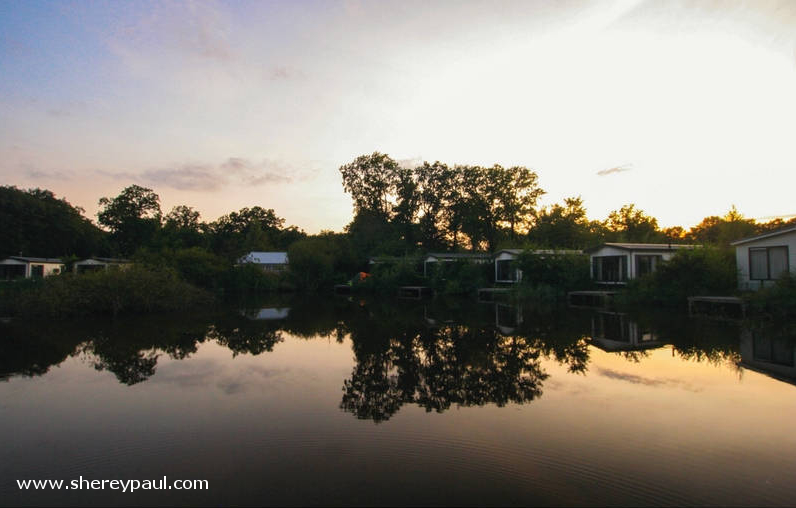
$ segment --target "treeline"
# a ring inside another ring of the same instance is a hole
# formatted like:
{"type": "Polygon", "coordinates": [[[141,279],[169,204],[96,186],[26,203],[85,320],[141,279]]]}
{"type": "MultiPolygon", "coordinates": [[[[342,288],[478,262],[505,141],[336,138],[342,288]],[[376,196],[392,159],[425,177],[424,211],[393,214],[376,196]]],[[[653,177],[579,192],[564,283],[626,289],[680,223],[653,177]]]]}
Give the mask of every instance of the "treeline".
{"type": "Polygon", "coordinates": [[[694,243],[726,247],[732,241],[790,224],[780,220],[762,224],[742,216],[734,207],[724,216],[710,216],[689,230],[679,227],[661,229],[656,219],[630,203],[610,213],[605,220],[590,220],[581,197],[566,198],[563,203],[540,208],[538,201],[544,192],[534,171],[525,167],[450,165],[438,161],[407,168],[385,154],[373,152],[340,167],[343,189],[352,197],[354,217],[341,233],[326,231],[311,236],[295,226],[287,226],[274,210],[254,205],[229,213],[209,222],[203,221],[198,210],[181,204],[164,213],[154,190],[132,184],[116,196],[100,198],[96,224],[84,216],[84,211],[44,189],[21,190],[11,186],[0,187],[0,256],[20,255],[74,259],[91,256],[128,257],[145,265],[174,268],[184,280],[207,287],[270,289],[286,288],[316,289],[347,281],[358,271],[369,271],[368,258],[379,255],[408,257],[436,251],[492,251],[507,247],[585,249],[608,241],[694,243]],[[249,251],[288,251],[290,262],[290,276],[270,276],[249,267],[233,270],[234,261],[249,251]]]}
{"type": "Polygon", "coordinates": [[[463,250],[480,251],[528,245],[545,248],[584,249],[608,242],[659,243],[695,243],[725,246],[736,240],[796,223],[796,219],[786,222],[780,219],[764,224],[745,218],[733,207],[725,216],[710,216],[688,230],[681,227],[660,228],[657,220],[632,204],[627,204],[612,212],[602,221],[589,219],[583,201],[579,196],[567,198],[562,203],[544,207],[537,207],[538,199],[544,194],[535,172],[523,166],[505,168],[497,164],[489,167],[424,162],[416,167],[406,168],[385,154],[375,153],[359,157],[340,168],[344,189],[353,199],[354,219],[345,229],[357,251],[372,254],[399,255],[427,251],[463,250]]]}

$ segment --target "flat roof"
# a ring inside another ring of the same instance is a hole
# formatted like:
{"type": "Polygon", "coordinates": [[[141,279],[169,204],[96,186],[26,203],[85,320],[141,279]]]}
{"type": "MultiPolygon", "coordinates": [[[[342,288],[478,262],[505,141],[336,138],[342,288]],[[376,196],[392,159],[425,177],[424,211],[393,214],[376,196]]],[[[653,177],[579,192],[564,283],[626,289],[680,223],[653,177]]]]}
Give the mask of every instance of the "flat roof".
{"type": "Polygon", "coordinates": [[[10,256],[2,260],[4,261],[9,259],[24,262],[44,263],[63,264],[63,261],[59,258],[40,258],[36,257],[16,256],[10,256]]]}
{"type": "Polygon", "coordinates": [[[731,243],[731,245],[738,245],[780,235],[796,231],[796,226],[790,226],[785,228],[765,233],[744,239],[736,241],[731,243]]]}
{"type": "Polygon", "coordinates": [[[667,244],[645,243],[618,243],[610,242],[601,244],[600,246],[589,249],[585,252],[594,252],[603,248],[604,247],[612,247],[625,250],[668,250],[691,249],[701,247],[701,245],[693,244],[667,244]]]}

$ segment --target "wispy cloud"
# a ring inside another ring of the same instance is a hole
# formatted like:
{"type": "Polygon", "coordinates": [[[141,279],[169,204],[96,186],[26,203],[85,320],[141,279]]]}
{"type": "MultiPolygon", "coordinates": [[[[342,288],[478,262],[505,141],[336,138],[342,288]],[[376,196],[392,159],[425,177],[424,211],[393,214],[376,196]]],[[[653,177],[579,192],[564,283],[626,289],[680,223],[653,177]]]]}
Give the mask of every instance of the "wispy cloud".
{"type": "Polygon", "coordinates": [[[598,374],[609,378],[628,382],[634,384],[657,387],[678,387],[688,391],[697,392],[702,390],[694,387],[689,383],[680,379],[668,378],[649,378],[633,374],[625,373],[610,369],[598,368],[598,374]]]}
{"type": "Polygon", "coordinates": [[[97,171],[99,175],[118,180],[134,180],[156,187],[168,187],[180,190],[205,191],[215,191],[228,186],[241,186],[254,187],[269,184],[287,184],[311,179],[315,172],[314,164],[306,163],[299,166],[280,160],[266,159],[256,162],[243,158],[231,157],[219,164],[203,163],[186,163],[163,168],[156,168],[139,172],[119,172],[97,171]]]}
{"type": "Polygon", "coordinates": [[[604,176],[616,173],[619,173],[629,171],[633,168],[633,164],[627,164],[610,168],[601,170],[597,172],[597,176],[604,176]]]}
{"type": "Polygon", "coordinates": [[[68,180],[74,176],[68,172],[57,170],[44,170],[32,164],[26,163],[19,164],[23,174],[24,175],[29,178],[39,180],[68,180]]]}

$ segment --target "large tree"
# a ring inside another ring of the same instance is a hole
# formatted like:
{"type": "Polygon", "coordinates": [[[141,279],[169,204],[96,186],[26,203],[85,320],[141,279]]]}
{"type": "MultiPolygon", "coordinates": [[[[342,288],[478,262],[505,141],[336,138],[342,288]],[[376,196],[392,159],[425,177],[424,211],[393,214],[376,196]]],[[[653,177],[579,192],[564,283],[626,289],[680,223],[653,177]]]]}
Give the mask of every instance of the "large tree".
{"type": "Polygon", "coordinates": [[[611,235],[613,240],[627,242],[656,242],[662,240],[662,235],[658,229],[657,219],[648,215],[642,210],[635,207],[635,204],[629,204],[622,207],[620,210],[611,212],[606,220],[605,225],[611,235]]]}
{"type": "Polygon", "coordinates": [[[83,256],[105,254],[104,233],[83,215],[83,209],[74,206],[64,199],[56,197],[51,191],[39,189],[22,190],[12,186],[0,186],[0,256],[23,255],[36,257],[83,256]]]}
{"type": "Polygon", "coordinates": [[[401,169],[397,162],[385,154],[374,152],[373,154],[359,156],[354,161],[339,168],[343,181],[344,190],[351,195],[354,202],[355,213],[366,211],[388,218],[391,216],[395,202],[395,195],[401,169]]]}
{"type": "Polygon", "coordinates": [[[120,254],[129,255],[139,248],[150,244],[161,226],[162,214],[158,195],[151,189],[136,185],[132,185],[122,190],[119,195],[113,198],[104,197],[99,200],[100,210],[97,215],[99,224],[110,230],[112,238],[120,254]]]}

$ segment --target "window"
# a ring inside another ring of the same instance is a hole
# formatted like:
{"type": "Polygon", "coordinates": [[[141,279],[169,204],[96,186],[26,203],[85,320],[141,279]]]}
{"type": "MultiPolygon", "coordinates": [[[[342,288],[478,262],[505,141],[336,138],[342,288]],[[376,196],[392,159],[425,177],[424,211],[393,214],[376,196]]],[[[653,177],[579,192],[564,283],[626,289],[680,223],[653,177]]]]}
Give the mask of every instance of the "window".
{"type": "Polygon", "coordinates": [[[789,270],[788,255],[788,246],[776,246],[778,247],[749,248],[749,267],[750,271],[749,275],[751,280],[767,280],[776,279],[789,270]]]}
{"type": "Polygon", "coordinates": [[[503,260],[499,260],[496,262],[497,266],[497,281],[516,281],[516,271],[511,269],[512,261],[513,260],[507,259],[503,260]]]}
{"type": "Polygon", "coordinates": [[[31,265],[31,277],[38,278],[42,278],[44,275],[44,266],[42,265],[31,265]]]}
{"type": "Polygon", "coordinates": [[[601,282],[623,282],[627,280],[627,256],[597,256],[593,258],[593,276],[596,281],[601,282]]]}
{"type": "Polygon", "coordinates": [[[636,277],[642,276],[654,272],[662,261],[662,255],[638,255],[635,257],[636,261],[636,277]]]}

